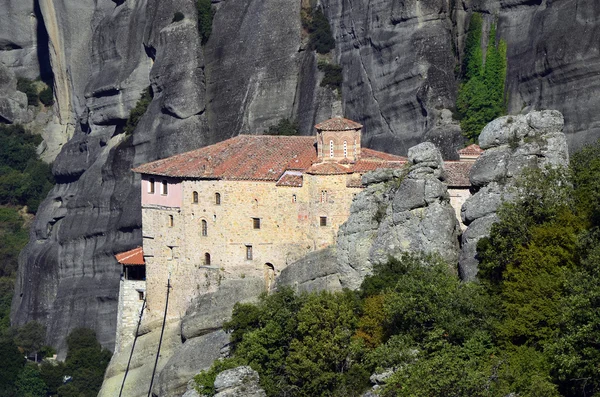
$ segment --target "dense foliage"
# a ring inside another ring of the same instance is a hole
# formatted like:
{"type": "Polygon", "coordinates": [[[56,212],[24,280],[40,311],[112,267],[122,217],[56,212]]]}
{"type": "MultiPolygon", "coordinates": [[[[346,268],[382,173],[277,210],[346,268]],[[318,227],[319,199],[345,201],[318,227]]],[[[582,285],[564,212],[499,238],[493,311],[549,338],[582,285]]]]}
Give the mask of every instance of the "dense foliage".
{"type": "Polygon", "coordinates": [[[38,359],[49,357],[54,353],[51,348],[41,346],[45,338],[45,328],[36,322],[31,322],[12,332],[5,330],[0,339],[0,349],[3,353],[3,358],[0,362],[0,396],[13,397],[44,397],[48,396],[69,397],[95,397],[98,393],[102,383],[104,372],[111,358],[111,353],[100,346],[93,331],[83,328],[73,330],[67,338],[68,352],[65,363],[45,360],[40,364],[35,361],[26,362],[24,356],[39,352],[38,359]]]}
{"type": "Polygon", "coordinates": [[[343,80],[342,73],[342,67],[335,64],[331,64],[327,62],[319,62],[318,67],[324,74],[324,76],[320,84],[323,87],[327,87],[340,91],[342,84],[343,80]]]}
{"type": "Polygon", "coordinates": [[[39,205],[53,185],[54,181],[51,171],[51,166],[41,161],[36,154],[36,149],[41,141],[41,136],[32,134],[20,125],[0,125],[0,204],[22,205],[27,205],[29,211],[35,213],[39,205]]]}
{"type": "Polygon", "coordinates": [[[335,48],[335,41],[328,21],[320,6],[315,9],[303,9],[302,14],[302,21],[303,27],[309,32],[309,41],[308,46],[310,50],[314,50],[320,54],[326,54],[335,48]]]}
{"type": "Polygon", "coordinates": [[[198,26],[199,33],[201,38],[201,43],[204,44],[207,42],[212,32],[212,24],[215,12],[212,6],[211,0],[197,0],[198,26]]]}
{"type": "Polygon", "coordinates": [[[369,376],[374,373],[389,373],[379,392],[381,396],[526,396],[600,396],[600,229],[598,223],[600,164],[600,143],[573,156],[570,170],[552,169],[529,171],[516,185],[517,201],[502,208],[489,238],[482,239],[478,247],[481,263],[478,282],[462,283],[452,268],[435,257],[408,255],[375,268],[374,275],[366,278],[358,292],[297,294],[288,288],[262,297],[258,304],[237,304],[227,328],[231,333],[232,355],[196,378],[205,393],[213,395],[212,382],[219,371],[239,365],[249,365],[260,373],[262,385],[268,396],[359,396],[370,386],[369,376]]]}
{"type": "Polygon", "coordinates": [[[22,92],[27,95],[28,105],[33,106],[38,106],[38,93],[35,85],[32,80],[24,78],[19,78],[17,81],[17,90],[22,92]]]}
{"type": "Polygon", "coordinates": [[[298,135],[299,129],[298,123],[296,121],[292,121],[287,118],[283,118],[275,125],[270,127],[262,133],[269,135],[292,136],[298,135]]]}
{"type": "Polygon", "coordinates": [[[470,141],[475,142],[484,126],[489,122],[505,113],[506,50],[506,43],[502,40],[497,42],[495,24],[492,25],[489,34],[485,64],[481,47],[482,35],[482,18],[480,14],[475,13],[471,18],[465,45],[465,53],[463,65],[463,82],[460,86],[457,101],[457,110],[461,120],[461,126],[463,133],[470,141]]]}

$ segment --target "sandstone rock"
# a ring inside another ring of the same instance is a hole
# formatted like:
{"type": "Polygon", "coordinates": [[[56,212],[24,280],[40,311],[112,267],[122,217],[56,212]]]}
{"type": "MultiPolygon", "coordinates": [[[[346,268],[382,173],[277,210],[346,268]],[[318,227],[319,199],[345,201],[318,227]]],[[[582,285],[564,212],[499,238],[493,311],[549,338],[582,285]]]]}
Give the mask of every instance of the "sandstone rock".
{"type": "MultiPolygon", "coordinates": [[[[458,243],[459,227],[454,210],[450,205],[446,186],[440,180],[443,176],[443,161],[440,153],[432,143],[423,143],[408,150],[410,168],[406,176],[398,181],[379,182],[369,186],[362,192],[358,194],[352,205],[349,220],[339,229],[337,245],[338,268],[340,272],[346,271],[351,277],[341,277],[342,285],[357,289],[364,277],[372,272],[372,265],[387,261],[390,256],[399,257],[405,252],[422,252],[438,254],[451,264],[457,263],[459,250],[458,243]]],[[[383,178],[371,178],[377,182],[383,178]]]]}
{"type": "Polygon", "coordinates": [[[514,116],[505,116],[488,123],[480,135],[480,146],[487,149],[476,161],[471,170],[470,180],[473,185],[481,188],[464,203],[461,209],[462,220],[468,227],[462,238],[462,249],[459,262],[459,272],[463,280],[473,280],[477,273],[476,245],[481,238],[488,236],[492,225],[498,219],[495,214],[503,202],[514,200],[515,193],[512,188],[516,179],[528,168],[539,168],[543,169],[547,166],[568,166],[568,154],[565,135],[561,132],[564,124],[562,115],[556,111],[549,110],[514,116]]]}
{"type": "Polygon", "coordinates": [[[216,392],[215,397],[266,397],[266,393],[260,388],[259,381],[259,376],[257,372],[253,370],[248,366],[242,366],[236,368],[224,371],[218,374],[215,380],[214,384],[216,392]]]}
{"type": "Polygon", "coordinates": [[[277,278],[274,287],[274,291],[283,286],[291,286],[296,292],[338,291],[342,290],[340,279],[340,270],[337,265],[336,258],[335,249],[331,247],[323,250],[310,253],[303,258],[289,265],[283,270],[277,278]]]}
{"type": "Polygon", "coordinates": [[[182,321],[182,335],[184,339],[191,339],[216,330],[220,329],[225,321],[230,320],[233,307],[237,302],[254,302],[260,294],[265,291],[265,280],[254,278],[245,278],[243,279],[223,280],[216,292],[212,293],[204,294],[198,297],[191,305],[182,321]]]}
{"type": "Polygon", "coordinates": [[[156,382],[153,392],[157,395],[163,397],[173,397],[181,395],[182,392],[186,391],[188,381],[200,371],[208,369],[214,361],[220,358],[220,349],[225,345],[229,343],[229,335],[220,329],[219,330],[188,340],[184,343],[174,350],[170,358],[161,370],[156,382]]]}

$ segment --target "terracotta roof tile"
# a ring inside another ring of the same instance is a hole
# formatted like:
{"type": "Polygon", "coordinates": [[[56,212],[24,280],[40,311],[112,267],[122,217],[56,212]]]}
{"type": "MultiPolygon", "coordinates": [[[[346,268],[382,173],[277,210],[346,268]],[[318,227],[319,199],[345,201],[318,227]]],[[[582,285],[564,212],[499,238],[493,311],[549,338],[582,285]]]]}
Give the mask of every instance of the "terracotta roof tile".
{"type": "Polygon", "coordinates": [[[445,182],[447,186],[452,187],[470,187],[469,174],[474,162],[445,161],[444,166],[446,177],[445,182]]]}
{"type": "Polygon", "coordinates": [[[462,149],[458,150],[458,154],[460,155],[473,156],[481,155],[484,151],[484,150],[480,148],[477,144],[472,144],[462,149]]]}
{"type": "Polygon", "coordinates": [[[362,125],[358,123],[351,120],[340,117],[335,117],[330,119],[316,125],[315,127],[317,130],[332,131],[336,131],[353,130],[362,128],[362,125]]]}
{"type": "Polygon", "coordinates": [[[176,177],[237,180],[256,180],[275,181],[279,179],[286,169],[292,169],[303,170],[311,166],[317,158],[315,137],[275,136],[258,135],[241,135],[219,143],[199,149],[142,165],[132,170],[140,173],[176,177]]]}
{"type": "Polygon", "coordinates": [[[124,265],[145,265],[145,261],[143,255],[143,251],[142,247],[137,247],[137,248],[121,253],[114,255],[118,262],[124,265]]]}

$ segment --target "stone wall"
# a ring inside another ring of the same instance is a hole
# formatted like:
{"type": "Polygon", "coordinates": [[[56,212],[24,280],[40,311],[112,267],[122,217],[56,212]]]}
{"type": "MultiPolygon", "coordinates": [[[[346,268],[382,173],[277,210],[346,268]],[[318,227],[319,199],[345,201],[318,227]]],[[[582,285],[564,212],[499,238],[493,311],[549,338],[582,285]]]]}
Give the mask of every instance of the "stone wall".
{"type": "Polygon", "coordinates": [[[304,175],[302,187],[281,187],[272,182],[208,180],[188,180],[182,182],[183,202],[182,207],[143,206],[143,226],[144,248],[147,264],[148,294],[148,308],[151,319],[162,313],[166,291],[167,278],[171,275],[172,287],[169,311],[169,316],[182,316],[195,296],[215,290],[222,280],[250,277],[265,277],[265,290],[274,278],[286,266],[312,251],[324,248],[334,243],[339,227],[346,221],[354,194],[359,192],[360,188],[347,188],[347,180],[352,176],[344,175],[304,175]],[[216,204],[215,193],[220,194],[220,204],[216,204]],[[193,191],[198,193],[198,203],[194,202],[193,191]],[[326,217],[326,226],[321,226],[321,217],[326,217]],[[254,219],[260,221],[260,228],[255,228],[254,219]],[[252,252],[251,259],[247,257],[250,246],[252,252]],[[170,215],[174,219],[171,227],[170,215]],[[207,264],[207,254],[211,256],[207,264]]]}
{"type": "Polygon", "coordinates": [[[120,286],[118,311],[117,320],[117,331],[115,345],[115,352],[119,352],[124,345],[130,344],[133,340],[142,307],[143,299],[143,294],[140,300],[140,290],[145,295],[146,286],[146,282],[139,280],[121,280],[120,286]]]}

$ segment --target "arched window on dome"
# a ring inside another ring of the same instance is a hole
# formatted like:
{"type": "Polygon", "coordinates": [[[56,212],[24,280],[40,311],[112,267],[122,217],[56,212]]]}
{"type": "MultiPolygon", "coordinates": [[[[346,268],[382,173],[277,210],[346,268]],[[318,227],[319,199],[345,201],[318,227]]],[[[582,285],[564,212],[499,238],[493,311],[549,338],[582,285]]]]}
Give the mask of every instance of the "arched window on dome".
{"type": "Polygon", "coordinates": [[[330,140],[330,145],[329,143],[330,149],[330,158],[333,158],[334,156],[334,145],[333,140],[330,140]]]}
{"type": "Polygon", "coordinates": [[[347,158],[347,141],[344,141],[343,144],[343,148],[344,158],[347,158]]]}

